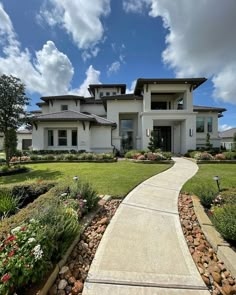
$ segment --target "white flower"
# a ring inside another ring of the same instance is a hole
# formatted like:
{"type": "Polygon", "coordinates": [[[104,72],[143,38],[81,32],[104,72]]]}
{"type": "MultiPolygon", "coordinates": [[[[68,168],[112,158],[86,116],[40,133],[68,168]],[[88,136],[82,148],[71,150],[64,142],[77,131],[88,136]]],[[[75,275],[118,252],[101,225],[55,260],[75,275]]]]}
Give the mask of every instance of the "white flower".
{"type": "Polygon", "coordinates": [[[35,219],[33,218],[32,219],[31,218],[29,222],[31,223],[34,223],[35,221],[35,219]]]}
{"type": "Polygon", "coordinates": [[[28,243],[31,243],[36,241],[36,239],[34,238],[29,238],[28,241],[28,243]]]}
{"type": "Polygon", "coordinates": [[[19,226],[11,230],[11,233],[14,234],[20,231],[21,229],[21,227],[19,226]]]}
{"type": "Polygon", "coordinates": [[[43,252],[40,245],[39,244],[37,245],[33,248],[33,254],[35,257],[35,259],[36,261],[41,259],[43,254],[43,252]]]}

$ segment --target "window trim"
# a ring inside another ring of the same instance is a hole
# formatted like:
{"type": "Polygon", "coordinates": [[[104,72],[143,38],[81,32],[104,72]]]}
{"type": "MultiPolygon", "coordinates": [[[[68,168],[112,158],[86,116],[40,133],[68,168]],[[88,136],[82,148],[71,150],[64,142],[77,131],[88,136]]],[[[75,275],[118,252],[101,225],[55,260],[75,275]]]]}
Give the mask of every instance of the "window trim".
{"type": "Polygon", "coordinates": [[[78,146],[78,131],[76,129],[72,129],[71,132],[71,146],[75,147],[78,146]],[[76,132],[76,143],[74,146],[73,141],[73,133],[76,132]]]}
{"type": "Polygon", "coordinates": [[[196,133],[205,133],[205,117],[197,117],[196,120],[196,133]],[[203,128],[203,131],[197,131],[199,130],[197,125],[198,121],[198,119],[202,119],[203,125],[202,124],[203,128]]]}
{"type": "Polygon", "coordinates": [[[64,111],[68,110],[68,105],[61,105],[61,111],[64,111]],[[63,108],[66,107],[65,109],[63,108]]]}
{"type": "Polygon", "coordinates": [[[68,142],[68,133],[66,129],[58,129],[58,146],[67,146],[68,142]],[[67,136],[59,136],[60,131],[65,131],[66,135],[67,136]],[[60,139],[65,139],[66,140],[66,144],[60,144],[60,139]]]}
{"type": "Polygon", "coordinates": [[[207,117],[207,131],[208,133],[212,133],[213,131],[213,117],[207,117]],[[210,128],[209,127],[211,126],[211,130],[209,130],[210,128]],[[210,122],[211,122],[211,125],[209,125],[210,122]],[[210,120],[210,121],[209,123],[209,118],[210,120]]]}

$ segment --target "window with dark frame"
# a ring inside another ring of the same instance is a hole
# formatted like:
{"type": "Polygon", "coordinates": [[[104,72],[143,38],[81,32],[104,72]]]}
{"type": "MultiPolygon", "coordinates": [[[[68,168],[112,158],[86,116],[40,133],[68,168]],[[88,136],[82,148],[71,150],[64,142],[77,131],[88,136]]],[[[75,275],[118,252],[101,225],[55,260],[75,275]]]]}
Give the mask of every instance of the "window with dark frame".
{"type": "Polygon", "coordinates": [[[213,118],[212,117],[208,117],[207,122],[207,129],[210,134],[213,130],[213,118]]]}
{"type": "Polygon", "coordinates": [[[106,96],[110,96],[110,92],[106,92],[106,96]]]}
{"type": "Polygon", "coordinates": [[[67,130],[58,130],[58,146],[67,146],[67,130]]]}
{"type": "Polygon", "coordinates": [[[48,146],[54,146],[54,137],[53,130],[48,130],[48,146]]]}
{"type": "Polygon", "coordinates": [[[152,101],[151,104],[151,110],[167,110],[167,102],[165,101],[152,101]]]}
{"type": "Polygon", "coordinates": [[[65,111],[68,110],[68,105],[61,105],[61,111],[65,111]]]}
{"type": "Polygon", "coordinates": [[[103,93],[103,92],[100,92],[99,96],[100,95],[101,98],[104,94],[103,93]]]}
{"type": "Polygon", "coordinates": [[[77,146],[77,130],[72,130],[72,146],[77,146]]]}
{"type": "Polygon", "coordinates": [[[199,133],[204,133],[205,127],[204,129],[205,122],[205,118],[203,117],[197,117],[196,124],[196,132],[199,133]]]}

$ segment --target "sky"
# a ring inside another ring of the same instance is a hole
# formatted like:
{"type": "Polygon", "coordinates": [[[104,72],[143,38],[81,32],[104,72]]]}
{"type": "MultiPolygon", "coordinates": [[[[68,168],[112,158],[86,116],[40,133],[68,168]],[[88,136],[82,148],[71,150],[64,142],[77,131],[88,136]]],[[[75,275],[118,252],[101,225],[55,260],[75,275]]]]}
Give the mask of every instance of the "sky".
{"type": "Polygon", "coordinates": [[[72,94],[90,96],[87,90],[88,84],[107,83],[121,83],[127,84],[127,93],[132,92],[137,78],[207,77],[208,81],[194,91],[194,104],[227,108],[227,111],[219,121],[220,129],[225,130],[236,125],[236,0],[230,0],[127,0],[24,0],[0,0],[0,74],[13,75],[20,78],[26,86],[27,95],[31,98],[31,104],[29,110],[37,109],[36,103],[40,101],[41,96],[72,94]]]}

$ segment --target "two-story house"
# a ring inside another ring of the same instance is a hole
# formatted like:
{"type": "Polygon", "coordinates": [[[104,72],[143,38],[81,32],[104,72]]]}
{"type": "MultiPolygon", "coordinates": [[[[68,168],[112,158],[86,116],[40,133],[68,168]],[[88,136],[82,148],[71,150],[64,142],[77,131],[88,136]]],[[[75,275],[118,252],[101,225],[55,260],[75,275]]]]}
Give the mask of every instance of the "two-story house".
{"type": "Polygon", "coordinates": [[[166,79],[147,79],[139,78],[136,83],[134,93],[126,95],[126,84],[103,84],[89,85],[89,91],[92,97],[84,97],[72,95],[53,96],[41,97],[42,102],[37,104],[41,109],[41,114],[36,114],[33,119],[32,145],[34,150],[82,150],[98,152],[110,152],[115,148],[121,152],[132,149],[146,149],[149,143],[152,129],[156,132],[160,143],[160,148],[165,151],[184,154],[187,150],[205,146],[206,133],[210,134],[212,144],[216,147],[220,147],[220,140],[218,136],[218,119],[226,109],[220,108],[197,106],[193,106],[193,93],[195,89],[205,82],[206,78],[166,79]]]}

